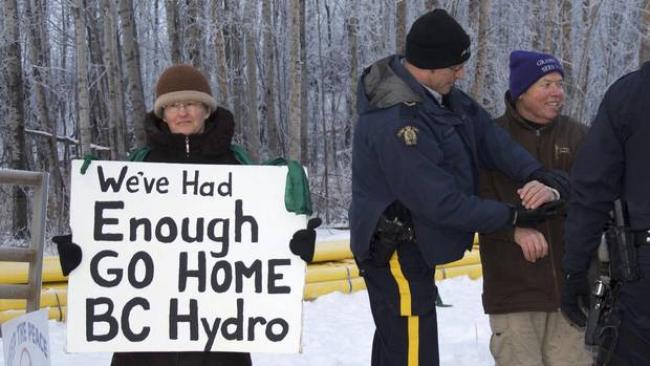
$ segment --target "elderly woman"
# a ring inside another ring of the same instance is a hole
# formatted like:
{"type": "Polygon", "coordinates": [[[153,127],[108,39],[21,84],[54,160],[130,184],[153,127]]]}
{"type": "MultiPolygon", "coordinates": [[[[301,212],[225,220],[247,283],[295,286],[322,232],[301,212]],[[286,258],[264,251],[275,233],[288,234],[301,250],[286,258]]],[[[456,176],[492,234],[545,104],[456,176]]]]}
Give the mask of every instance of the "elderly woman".
{"type": "MultiPolygon", "coordinates": [[[[233,114],[229,111],[217,106],[208,82],[201,72],[190,65],[175,65],[166,69],[161,75],[156,86],[156,98],[153,111],[148,114],[145,123],[148,152],[143,160],[149,162],[189,163],[200,164],[239,164],[230,148],[234,130],[233,114]]],[[[140,352],[138,353],[114,353],[111,366],[123,366],[127,365],[140,366],[209,366],[228,366],[251,365],[250,353],[202,352],[140,352]]]]}
{"type": "MultiPolygon", "coordinates": [[[[148,114],[145,123],[147,146],[137,150],[131,160],[152,162],[207,164],[240,164],[231,147],[234,128],[233,116],[231,112],[216,105],[208,82],[201,72],[190,65],[175,65],[166,69],[161,75],[156,86],[156,98],[153,111],[148,114]]],[[[251,365],[250,354],[229,352],[130,352],[113,354],[111,366],[230,366],[251,365]]],[[[319,218],[310,219],[306,228],[296,232],[289,243],[291,251],[307,262],[312,261],[316,234],[314,229],[321,223],[319,218]]],[[[81,248],[72,242],[72,235],[61,235],[53,238],[59,252],[62,270],[65,276],[77,267],[81,259],[81,248]]]]}

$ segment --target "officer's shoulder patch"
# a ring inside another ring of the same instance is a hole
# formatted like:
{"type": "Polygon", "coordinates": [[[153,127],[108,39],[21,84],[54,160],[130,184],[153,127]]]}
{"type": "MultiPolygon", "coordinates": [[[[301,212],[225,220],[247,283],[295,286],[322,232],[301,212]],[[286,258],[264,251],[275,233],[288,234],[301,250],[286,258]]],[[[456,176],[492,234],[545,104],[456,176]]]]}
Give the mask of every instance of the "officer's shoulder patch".
{"type": "Polygon", "coordinates": [[[419,129],[411,125],[407,125],[399,129],[397,133],[397,137],[403,141],[406,146],[413,146],[417,145],[417,136],[419,129]]]}

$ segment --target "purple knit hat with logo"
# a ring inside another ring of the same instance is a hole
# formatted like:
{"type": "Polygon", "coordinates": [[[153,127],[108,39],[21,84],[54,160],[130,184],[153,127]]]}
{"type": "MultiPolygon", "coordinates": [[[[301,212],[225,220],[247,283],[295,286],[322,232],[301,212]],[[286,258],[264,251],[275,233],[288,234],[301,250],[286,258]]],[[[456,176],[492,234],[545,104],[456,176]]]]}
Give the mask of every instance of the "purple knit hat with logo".
{"type": "Polygon", "coordinates": [[[539,79],[545,75],[554,72],[559,72],[564,78],[564,72],[560,62],[554,56],[547,54],[529,51],[515,50],[510,55],[510,71],[509,88],[511,99],[514,101],[539,79]]]}

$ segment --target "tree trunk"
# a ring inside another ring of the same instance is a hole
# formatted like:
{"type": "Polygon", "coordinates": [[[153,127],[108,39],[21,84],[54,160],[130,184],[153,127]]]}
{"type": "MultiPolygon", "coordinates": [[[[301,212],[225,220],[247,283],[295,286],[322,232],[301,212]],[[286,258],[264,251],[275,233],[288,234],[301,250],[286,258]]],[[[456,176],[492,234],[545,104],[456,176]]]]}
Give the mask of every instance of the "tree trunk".
{"type": "Polygon", "coordinates": [[[290,0],[290,31],[288,36],[290,39],[290,63],[289,70],[290,78],[289,113],[288,133],[289,135],[289,157],[294,160],[301,161],[301,93],[302,71],[302,63],[300,59],[301,46],[300,41],[300,26],[301,22],[300,3],[301,0],[290,0]]]}
{"type": "Polygon", "coordinates": [[[431,11],[440,7],[439,2],[438,0],[425,0],[425,10],[427,11],[431,11]]]}
{"type": "Polygon", "coordinates": [[[407,1],[403,0],[397,0],[396,5],[395,33],[396,35],[396,53],[400,54],[404,54],[405,50],[406,34],[407,1]]]}
{"type": "MultiPolygon", "coordinates": [[[[4,26],[4,32],[0,32],[0,36],[4,33],[2,45],[7,49],[3,59],[6,69],[6,78],[8,99],[6,103],[7,114],[4,118],[4,125],[9,127],[9,137],[5,147],[9,160],[9,169],[26,170],[25,143],[25,117],[23,93],[23,85],[20,40],[18,13],[16,0],[3,0],[4,26]]],[[[22,187],[15,186],[12,190],[13,217],[12,224],[13,235],[18,238],[26,238],[28,231],[27,208],[27,201],[25,193],[22,187]]]]}
{"type": "Polygon", "coordinates": [[[51,134],[52,138],[47,138],[43,151],[45,166],[52,175],[50,181],[51,187],[48,199],[48,210],[57,221],[54,226],[58,229],[62,227],[65,214],[61,209],[65,191],[61,188],[65,183],[61,172],[56,139],[57,130],[56,121],[50,118],[45,86],[50,84],[45,74],[50,67],[47,45],[47,34],[45,30],[44,3],[40,0],[30,0],[25,3],[26,18],[33,20],[29,28],[29,51],[32,64],[31,70],[32,80],[32,88],[34,96],[36,111],[36,116],[40,130],[51,134]]]}
{"type": "Polygon", "coordinates": [[[246,66],[247,82],[246,86],[248,111],[248,121],[250,128],[248,136],[248,150],[254,160],[259,160],[261,151],[260,130],[260,126],[258,118],[257,77],[257,54],[256,47],[257,39],[256,35],[257,23],[257,8],[258,0],[248,0],[246,3],[246,19],[248,23],[245,33],[246,61],[246,66]]]}
{"type": "Polygon", "coordinates": [[[543,45],[543,51],[549,53],[554,54],[559,46],[554,42],[556,39],[557,31],[560,25],[558,21],[559,17],[558,0],[547,0],[548,10],[545,23],[546,27],[543,45]]]}
{"type": "Polygon", "coordinates": [[[280,144],[279,131],[277,123],[275,107],[275,94],[276,90],[275,77],[275,59],[273,29],[273,13],[271,8],[272,2],[270,0],[262,2],[262,15],[264,22],[263,32],[264,52],[264,68],[265,74],[264,78],[265,82],[264,99],[264,114],[262,118],[266,123],[266,142],[270,157],[281,155],[282,151],[280,144]]]}
{"type": "Polygon", "coordinates": [[[344,140],[343,147],[346,151],[351,148],[352,133],[354,121],[356,121],[357,115],[356,111],[357,97],[357,90],[359,74],[358,61],[358,26],[359,22],[357,16],[356,17],[357,11],[356,3],[353,2],[350,6],[352,7],[347,23],[347,28],[349,51],[349,71],[348,75],[349,89],[346,101],[347,116],[344,128],[344,140]]]}
{"type": "Polygon", "coordinates": [[[128,149],[126,141],[126,125],[123,107],[123,93],[120,82],[119,55],[117,46],[116,19],[116,8],[113,0],[102,0],[104,21],[104,64],[108,87],[109,121],[108,121],[111,150],[111,158],[114,160],[124,160],[128,149]]]}
{"type": "Polygon", "coordinates": [[[85,10],[83,0],[76,0],[72,10],[75,24],[76,71],[77,79],[78,109],[78,120],[77,120],[79,131],[80,150],[77,155],[81,157],[87,154],[91,154],[92,130],[90,120],[90,106],[88,86],[88,52],[86,38],[86,29],[85,10]]]}
{"type": "Polygon", "coordinates": [[[489,19],[490,0],[482,0],[478,6],[476,17],[478,17],[478,25],[476,53],[476,70],[473,79],[474,80],[470,94],[473,97],[477,99],[481,105],[486,106],[489,102],[486,97],[482,97],[485,79],[486,79],[487,75],[493,74],[488,70],[489,65],[487,61],[489,47],[488,46],[489,41],[488,36],[489,19]]]}
{"type": "Polygon", "coordinates": [[[131,113],[133,120],[133,128],[136,146],[144,146],[145,142],[144,125],[144,120],[146,115],[146,111],[140,66],[140,59],[136,26],[134,22],[134,17],[133,4],[132,0],[118,0],[118,11],[122,26],[124,63],[127,71],[127,98],[131,103],[132,109],[131,113]]]}
{"type": "Polygon", "coordinates": [[[94,65],[103,65],[102,34],[104,23],[104,19],[101,13],[101,8],[99,2],[90,2],[84,0],[84,4],[88,4],[85,11],[88,37],[89,61],[91,66],[89,70],[89,79],[94,86],[89,87],[90,107],[90,121],[92,121],[93,135],[93,143],[104,146],[108,145],[110,139],[108,125],[109,114],[106,96],[108,87],[107,81],[103,76],[104,72],[94,65]]]}
{"type": "Polygon", "coordinates": [[[645,62],[650,61],[650,0],[644,0],[643,4],[642,23],[641,27],[642,31],[641,44],[639,52],[639,64],[643,64],[645,62]]]}
{"type": "Polygon", "coordinates": [[[180,38],[181,30],[178,9],[178,0],[166,0],[165,5],[167,24],[167,32],[169,39],[171,60],[173,64],[178,64],[182,63],[182,55],[180,38]]]}
{"type": "Polygon", "coordinates": [[[576,95],[575,88],[574,61],[571,38],[572,34],[571,16],[572,10],[572,0],[563,0],[561,8],[560,18],[562,26],[561,27],[561,47],[560,54],[563,70],[564,68],[564,79],[567,97],[567,106],[572,105],[576,95]]]}
{"type": "Polygon", "coordinates": [[[203,48],[201,38],[201,26],[199,22],[199,16],[202,6],[202,1],[198,0],[186,0],[187,15],[186,24],[186,31],[187,37],[186,48],[189,60],[188,61],[189,63],[202,70],[207,70],[202,60],[201,51],[203,48]]]}
{"type": "Polygon", "coordinates": [[[592,41],[593,29],[596,23],[602,1],[590,6],[588,1],[583,4],[583,20],[585,28],[584,32],[585,36],[584,42],[582,46],[583,51],[576,77],[576,91],[574,107],[569,115],[575,118],[579,121],[584,120],[584,108],[586,101],[590,68],[589,52],[592,41]]]}
{"type": "MultiPolygon", "coordinates": [[[[225,17],[221,14],[226,10],[218,7],[221,2],[214,1],[211,3],[212,9],[212,19],[217,20],[214,43],[216,53],[217,69],[217,80],[219,89],[220,103],[229,108],[232,108],[230,102],[230,94],[228,85],[229,73],[229,69],[226,54],[226,48],[224,36],[224,27],[225,17]]],[[[264,0],[264,4],[268,3],[264,0]]]]}
{"type": "Polygon", "coordinates": [[[300,150],[301,152],[299,160],[303,166],[309,166],[310,162],[310,158],[308,154],[309,138],[309,126],[310,122],[307,117],[307,113],[309,100],[307,97],[308,92],[307,79],[307,65],[306,28],[306,7],[305,0],[299,0],[300,10],[300,41],[300,74],[300,93],[301,97],[300,104],[300,150]]]}

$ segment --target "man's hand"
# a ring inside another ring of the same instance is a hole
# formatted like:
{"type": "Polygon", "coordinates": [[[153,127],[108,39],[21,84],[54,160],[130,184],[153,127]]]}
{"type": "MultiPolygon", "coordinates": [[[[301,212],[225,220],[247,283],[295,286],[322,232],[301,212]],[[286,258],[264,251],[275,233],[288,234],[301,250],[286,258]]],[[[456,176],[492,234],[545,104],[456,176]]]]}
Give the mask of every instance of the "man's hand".
{"type": "Polygon", "coordinates": [[[565,278],[562,291],[561,310],[567,320],[573,325],[579,327],[585,327],[589,306],[590,290],[588,280],[585,272],[577,272],[575,273],[568,273],[565,278]]]}
{"type": "Polygon", "coordinates": [[[536,180],[551,188],[555,189],[559,194],[559,198],[568,201],[570,198],[571,191],[570,190],[570,181],[567,173],[563,171],[555,169],[549,170],[542,168],[535,171],[528,177],[528,181],[536,180]]]}
{"type": "Polygon", "coordinates": [[[306,263],[310,263],[313,259],[315,246],[316,236],[315,229],[321,225],[322,221],[320,218],[313,218],[308,221],[306,229],[301,229],[294,233],[289,245],[292,253],[301,257],[306,263]]]}
{"type": "Polygon", "coordinates": [[[59,255],[59,259],[63,275],[66,276],[80,264],[82,257],[82,252],[80,247],[76,244],[72,242],[72,237],[71,233],[66,235],[61,235],[52,237],[52,241],[56,244],[59,255]]]}
{"type": "Polygon", "coordinates": [[[556,190],[536,180],[532,180],[527,183],[521,188],[517,190],[517,192],[522,202],[522,206],[528,209],[534,209],[542,205],[542,204],[556,200],[560,198],[556,190]]]}
{"type": "Polygon", "coordinates": [[[514,237],[515,241],[521,248],[525,259],[531,263],[535,263],[537,259],[540,259],[548,255],[548,244],[544,236],[538,231],[533,229],[516,227],[514,231],[514,237]]]}

